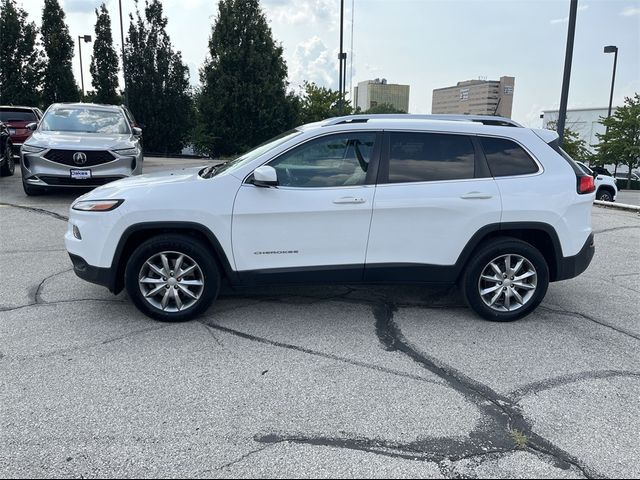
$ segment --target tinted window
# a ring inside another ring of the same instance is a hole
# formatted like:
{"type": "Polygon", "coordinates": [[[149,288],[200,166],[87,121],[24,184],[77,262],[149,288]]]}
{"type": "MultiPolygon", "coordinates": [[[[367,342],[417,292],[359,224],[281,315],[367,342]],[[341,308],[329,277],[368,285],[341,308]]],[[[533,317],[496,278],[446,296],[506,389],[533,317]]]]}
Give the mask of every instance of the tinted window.
{"type": "Polygon", "coordinates": [[[37,117],[32,111],[22,110],[0,110],[0,121],[5,122],[9,122],[13,121],[18,122],[33,122],[37,121],[37,117]]]}
{"type": "Polygon", "coordinates": [[[461,135],[455,135],[424,133],[390,133],[389,168],[388,183],[415,182],[445,180],[468,179],[474,177],[475,156],[472,142],[469,137],[461,135]]]}
{"type": "Polygon", "coordinates": [[[298,187],[327,187],[364,185],[376,137],[375,132],[361,133],[354,132],[324,137],[309,142],[283,155],[269,164],[276,169],[279,184],[283,186],[298,187]]]}
{"type": "Polygon", "coordinates": [[[525,150],[513,141],[505,139],[488,138],[480,138],[489,167],[494,177],[521,175],[536,173],[538,170],[538,166],[525,150]]]}

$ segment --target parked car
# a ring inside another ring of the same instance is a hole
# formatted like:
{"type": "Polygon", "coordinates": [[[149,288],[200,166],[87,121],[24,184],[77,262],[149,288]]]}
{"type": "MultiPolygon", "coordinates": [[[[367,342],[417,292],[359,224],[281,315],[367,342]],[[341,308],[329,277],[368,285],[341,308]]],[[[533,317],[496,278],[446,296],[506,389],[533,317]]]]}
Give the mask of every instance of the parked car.
{"type": "MultiPolygon", "coordinates": [[[[617,173],[615,178],[616,180],[618,189],[622,190],[628,188],[628,183],[629,177],[628,173],[617,173]]],[[[631,176],[631,183],[630,185],[631,189],[637,190],[640,189],[640,176],[636,173],[632,172],[630,178],[631,176]]]]}
{"type": "Polygon", "coordinates": [[[615,202],[618,193],[618,189],[614,178],[610,176],[598,174],[585,164],[579,161],[574,162],[588,175],[593,176],[595,180],[596,194],[596,199],[602,201],[615,202]]]}
{"type": "Polygon", "coordinates": [[[13,175],[15,169],[15,165],[12,152],[12,144],[9,130],[5,124],[0,121],[0,176],[9,176],[13,175]]]}
{"type": "Polygon", "coordinates": [[[596,166],[590,166],[590,169],[595,173],[599,175],[604,175],[608,176],[613,177],[613,176],[610,171],[605,168],[606,167],[596,166]]]}
{"type": "Polygon", "coordinates": [[[47,187],[93,187],[126,177],[141,174],[143,166],[143,155],[139,139],[141,132],[140,128],[130,126],[123,109],[119,106],[112,106],[83,103],[71,104],[60,103],[49,106],[40,124],[33,123],[28,126],[35,131],[21,149],[22,179],[24,190],[27,195],[41,194],[47,187]]]}
{"type": "Polygon", "coordinates": [[[593,177],[584,173],[559,147],[555,131],[485,125],[461,116],[456,122],[412,116],[359,115],[332,119],[291,130],[223,165],[150,174],[111,183],[82,196],[72,204],[65,243],[78,276],[118,292],[125,288],[134,304],[147,315],[165,321],[189,320],[205,310],[215,299],[223,278],[232,285],[335,283],[416,283],[459,284],[468,304],[483,318],[501,321],[515,320],[532,312],[545,296],[548,283],[575,277],[586,269],[594,255],[591,212],[595,189],[593,177]]]}
{"type": "Polygon", "coordinates": [[[9,130],[11,137],[14,155],[19,155],[21,145],[31,136],[32,131],[26,127],[29,123],[39,122],[43,115],[41,110],[35,107],[15,106],[0,106],[0,121],[4,122],[9,130]]]}

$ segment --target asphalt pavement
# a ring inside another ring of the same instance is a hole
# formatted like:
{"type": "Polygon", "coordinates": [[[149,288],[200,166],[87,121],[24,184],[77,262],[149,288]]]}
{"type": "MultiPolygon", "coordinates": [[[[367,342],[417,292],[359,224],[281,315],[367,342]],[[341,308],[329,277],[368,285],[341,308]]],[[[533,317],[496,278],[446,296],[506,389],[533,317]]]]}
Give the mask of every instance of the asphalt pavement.
{"type": "MultiPolygon", "coordinates": [[[[522,321],[505,324],[486,322],[467,309],[456,288],[342,286],[227,290],[200,319],[180,324],[158,323],[140,314],[123,293],[117,296],[75,277],[63,243],[69,204],[80,192],[25,197],[17,175],[0,179],[0,477],[440,477],[579,478],[640,476],[640,248],[640,214],[593,207],[596,253],[589,270],[575,279],[551,284],[544,303],[522,321]]],[[[146,159],[146,171],[196,165],[206,161],[146,159]]]]}

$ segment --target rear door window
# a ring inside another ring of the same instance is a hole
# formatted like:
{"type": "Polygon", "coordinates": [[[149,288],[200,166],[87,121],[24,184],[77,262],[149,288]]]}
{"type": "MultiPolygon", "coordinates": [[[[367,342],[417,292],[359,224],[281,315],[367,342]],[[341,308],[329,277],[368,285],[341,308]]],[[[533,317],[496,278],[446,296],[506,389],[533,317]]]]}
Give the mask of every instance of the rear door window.
{"type": "Polygon", "coordinates": [[[37,121],[37,117],[32,111],[22,110],[12,110],[9,109],[5,110],[0,110],[0,121],[5,122],[32,122],[37,121]]]}
{"type": "Polygon", "coordinates": [[[390,132],[389,137],[388,172],[388,183],[426,182],[433,181],[468,179],[474,178],[475,166],[475,153],[472,141],[468,136],[462,135],[410,132],[390,132]]]}
{"type": "Polygon", "coordinates": [[[539,168],[535,161],[532,158],[523,148],[513,141],[501,138],[483,137],[479,137],[491,172],[494,177],[512,176],[532,174],[538,172],[539,168]]]}

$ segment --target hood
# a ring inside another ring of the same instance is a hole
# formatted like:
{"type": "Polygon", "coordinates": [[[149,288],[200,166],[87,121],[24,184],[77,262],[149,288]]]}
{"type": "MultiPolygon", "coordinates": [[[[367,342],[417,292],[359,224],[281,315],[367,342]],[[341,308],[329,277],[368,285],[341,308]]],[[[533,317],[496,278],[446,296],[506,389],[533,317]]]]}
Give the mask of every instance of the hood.
{"type": "Polygon", "coordinates": [[[152,173],[129,177],[106,184],[95,189],[80,198],[85,199],[89,198],[100,199],[121,198],[127,195],[129,191],[136,190],[137,194],[143,194],[147,191],[155,190],[169,186],[202,180],[197,173],[207,166],[205,165],[197,167],[187,167],[177,170],[152,173]]]}
{"type": "Polygon", "coordinates": [[[46,131],[36,130],[30,138],[29,143],[31,145],[48,148],[85,150],[109,150],[121,148],[130,148],[133,143],[131,134],[101,134],[74,132],[46,131]]]}

